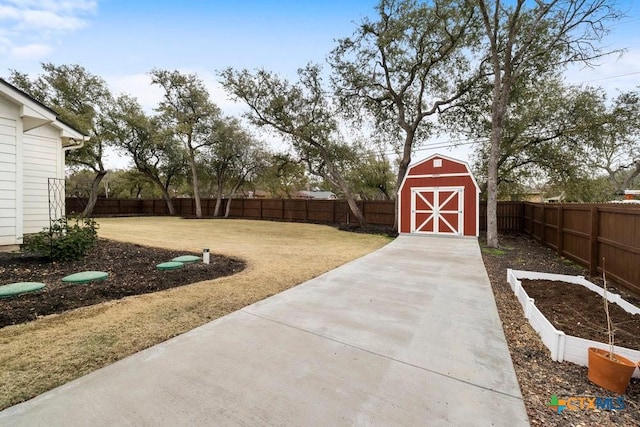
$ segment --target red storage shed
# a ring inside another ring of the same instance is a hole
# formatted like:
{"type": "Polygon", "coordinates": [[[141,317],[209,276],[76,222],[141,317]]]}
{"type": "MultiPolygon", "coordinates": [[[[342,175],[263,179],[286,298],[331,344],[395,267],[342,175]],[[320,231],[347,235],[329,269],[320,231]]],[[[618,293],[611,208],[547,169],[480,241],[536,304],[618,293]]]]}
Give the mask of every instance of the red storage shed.
{"type": "Polygon", "coordinates": [[[398,193],[398,215],[399,221],[398,228],[400,233],[409,234],[430,234],[464,236],[478,236],[479,230],[479,187],[467,163],[456,159],[437,154],[409,166],[398,193]]]}

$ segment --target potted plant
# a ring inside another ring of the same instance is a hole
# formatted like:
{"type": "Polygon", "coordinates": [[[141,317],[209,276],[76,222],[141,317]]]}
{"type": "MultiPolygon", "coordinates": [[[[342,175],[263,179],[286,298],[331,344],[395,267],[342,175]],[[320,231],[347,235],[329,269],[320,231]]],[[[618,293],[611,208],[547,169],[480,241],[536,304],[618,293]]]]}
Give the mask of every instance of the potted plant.
{"type": "Polygon", "coordinates": [[[608,390],[621,394],[625,393],[627,387],[636,367],[635,363],[624,357],[614,353],[614,331],[609,311],[607,295],[607,286],[605,270],[605,261],[603,257],[603,295],[606,318],[607,322],[608,342],[609,348],[608,350],[592,347],[588,348],[588,379],[592,382],[608,390]]]}

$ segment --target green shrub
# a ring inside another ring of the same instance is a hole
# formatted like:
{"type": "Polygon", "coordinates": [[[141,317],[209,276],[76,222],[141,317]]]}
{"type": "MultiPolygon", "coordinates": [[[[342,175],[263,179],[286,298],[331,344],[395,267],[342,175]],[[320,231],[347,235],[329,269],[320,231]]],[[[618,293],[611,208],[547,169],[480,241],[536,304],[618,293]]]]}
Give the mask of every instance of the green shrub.
{"type": "Polygon", "coordinates": [[[26,252],[36,253],[47,257],[55,261],[70,261],[79,259],[84,257],[97,241],[97,231],[98,225],[93,219],[89,218],[73,217],[70,222],[66,217],[53,222],[50,228],[44,228],[42,232],[33,235],[25,236],[25,238],[22,250],[26,252]]]}

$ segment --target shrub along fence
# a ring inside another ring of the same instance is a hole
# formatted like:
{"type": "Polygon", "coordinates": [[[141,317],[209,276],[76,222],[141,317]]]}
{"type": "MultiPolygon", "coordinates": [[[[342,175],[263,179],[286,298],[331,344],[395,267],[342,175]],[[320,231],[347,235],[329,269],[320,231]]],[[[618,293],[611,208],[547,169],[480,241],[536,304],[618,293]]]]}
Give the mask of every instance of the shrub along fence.
{"type": "Polygon", "coordinates": [[[597,275],[605,269],[608,277],[619,284],[640,294],[640,206],[631,204],[542,204],[524,203],[523,231],[541,243],[555,250],[557,254],[572,260],[588,268],[591,275],[597,275]]]}

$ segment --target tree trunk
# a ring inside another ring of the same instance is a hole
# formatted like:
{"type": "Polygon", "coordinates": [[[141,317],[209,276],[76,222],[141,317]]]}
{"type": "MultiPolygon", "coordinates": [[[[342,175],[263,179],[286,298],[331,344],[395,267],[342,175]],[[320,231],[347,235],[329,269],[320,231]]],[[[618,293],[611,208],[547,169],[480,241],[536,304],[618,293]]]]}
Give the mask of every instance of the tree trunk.
{"type": "Polygon", "coordinates": [[[162,192],[163,198],[165,201],[170,215],[175,215],[175,208],[173,204],[173,202],[168,191],[164,186],[160,186],[162,192]]]}
{"type": "Polygon", "coordinates": [[[225,213],[224,217],[227,218],[230,216],[231,203],[236,192],[242,183],[240,182],[236,185],[235,185],[230,194],[228,200],[225,211],[225,213]]]}
{"type": "MultiPolygon", "coordinates": [[[[399,191],[401,184],[405,177],[408,170],[408,167],[411,161],[411,149],[413,142],[415,131],[405,130],[406,132],[402,158],[399,165],[396,183],[396,192],[399,191]]],[[[398,204],[399,202],[397,195],[395,199],[394,226],[393,227],[394,231],[398,231],[399,220],[398,216],[399,208],[398,204]]]]}
{"type": "MultiPolygon", "coordinates": [[[[624,180],[622,184],[619,188],[616,188],[617,192],[623,191],[629,189],[630,189],[632,183],[640,174],[640,160],[635,160],[633,164],[634,168],[632,172],[630,172],[624,180]]],[[[618,183],[614,180],[612,180],[615,187],[618,187],[618,183]]]]}
{"type": "Polygon", "coordinates": [[[357,205],[357,203],[354,197],[350,192],[346,192],[345,197],[352,213],[353,213],[356,218],[358,222],[360,227],[364,227],[366,224],[364,217],[361,211],[357,205]]]}
{"type": "MultiPolygon", "coordinates": [[[[169,185],[169,179],[167,180],[166,185],[162,183],[162,181],[156,176],[152,174],[145,171],[141,172],[146,175],[152,182],[158,186],[162,193],[163,198],[167,206],[170,215],[175,215],[175,208],[168,189],[169,185]]],[[[140,192],[142,189],[140,187],[140,192]]]]}
{"type": "Polygon", "coordinates": [[[195,214],[197,218],[202,218],[202,212],[200,196],[199,185],[199,180],[197,174],[197,170],[195,158],[195,153],[190,149],[189,156],[189,161],[192,173],[192,184],[194,200],[195,200],[196,210],[195,214]]]}
{"type": "Polygon", "coordinates": [[[386,186],[385,187],[379,186],[381,187],[378,187],[383,196],[383,200],[387,201],[391,200],[391,197],[388,192],[386,186]]]}
{"type": "Polygon", "coordinates": [[[225,210],[224,218],[228,218],[230,214],[231,205],[232,201],[232,196],[228,199],[225,210]]]}
{"type": "Polygon", "coordinates": [[[222,192],[220,188],[217,192],[216,201],[214,212],[214,217],[216,217],[220,216],[220,211],[222,203],[222,192]]]}
{"type": "Polygon", "coordinates": [[[98,196],[99,186],[103,178],[106,176],[107,172],[106,170],[100,170],[96,175],[92,183],[91,190],[88,202],[84,210],[81,215],[84,217],[90,217],[92,214],[96,204],[98,196]]]}
{"type": "Polygon", "coordinates": [[[335,167],[335,166],[325,151],[324,154],[325,165],[330,176],[324,177],[330,181],[331,181],[341,189],[344,194],[351,211],[358,221],[360,227],[364,227],[366,224],[364,217],[356,202],[355,198],[351,192],[349,186],[335,167]]]}
{"type": "Polygon", "coordinates": [[[214,211],[214,217],[216,217],[220,216],[220,212],[222,203],[223,189],[223,185],[222,172],[218,170],[217,175],[216,182],[217,186],[216,193],[216,203],[214,211]]]}
{"type": "Polygon", "coordinates": [[[349,207],[351,211],[356,218],[360,227],[366,226],[366,222],[363,215],[361,211],[357,205],[355,198],[348,188],[348,186],[344,186],[346,187],[341,187],[347,201],[349,207]]]}
{"type": "Polygon", "coordinates": [[[508,95],[511,89],[508,77],[501,77],[499,71],[494,78],[493,100],[492,107],[492,123],[490,152],[488,162],[487,187],[488,192],[487,203],[487,246],[491,248],[497,248],[499,243],[498,239],[497,216],[498,180],[498,167],[500,155],[501,142],[503,135],[503,124],[508,102],[508,95]]]}
{"type": "Polygon", "coordinates": [[[502,131],[502,126],[498,127],[495,123],[492,129],[490,153],[488,164],[487,189],[487,246],[493,248],[498,248],[497,214],[497,183],[498,177],[497,168],[497,163],[500,147],[500,142],[502,131]]]}

